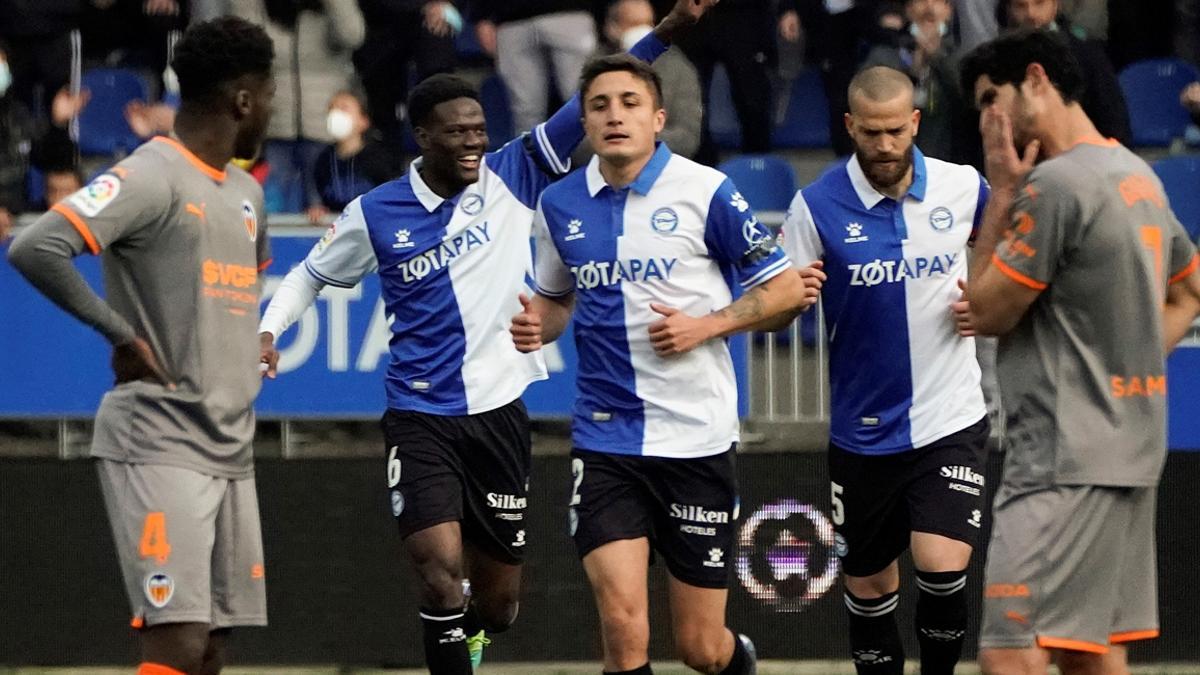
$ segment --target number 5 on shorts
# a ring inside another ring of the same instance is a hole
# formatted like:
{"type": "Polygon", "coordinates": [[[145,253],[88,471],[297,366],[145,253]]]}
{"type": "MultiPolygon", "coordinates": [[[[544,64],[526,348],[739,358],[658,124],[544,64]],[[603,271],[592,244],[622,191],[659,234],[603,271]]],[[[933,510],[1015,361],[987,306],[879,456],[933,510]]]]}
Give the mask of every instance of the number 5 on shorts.
{"type": "Polygon", "coordinates": [[[843,492],[843,486],[831,481],[832,520],[834,525],[842,525],[845,519],[844,510],[844,506],[840,496],[843,492]]]}
{"type": "Polygon", "coordinates": [[[154,557],[159,564],[166,564],[172,549],[167,538],[165,516],[164,512],[151,512],[146,515],[143,527],[139,550],[140,556],[144,558],[154,557]]]}

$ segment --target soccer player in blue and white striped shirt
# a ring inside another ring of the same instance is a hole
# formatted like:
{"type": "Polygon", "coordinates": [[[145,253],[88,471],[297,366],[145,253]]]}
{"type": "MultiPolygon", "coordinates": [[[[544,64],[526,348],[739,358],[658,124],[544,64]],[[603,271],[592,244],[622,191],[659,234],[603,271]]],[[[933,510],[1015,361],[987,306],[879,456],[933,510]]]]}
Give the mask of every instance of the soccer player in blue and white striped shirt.
{"type": "MultiPolygon", "coordinates": [[[[386,385],[388,406],[383,422],[387,453],[387,481],[393,512],[421,580],[420,595],[427,666],[434,675],[467,675],[481,653],[484,628],[494,633],[508,628],[516,617],[525,537],[524,520],[531,460],[529,420],[520,397],[530,382],[547,378],[542,357],[516,351],[506,330],[532,267],[530,240],[535,201],[552,179],[569,171],[569,155],[583,136],[578,97],[526,135],[488,154],[484,115],[475,89],[460,79],[442,75],[421,82],[410,95],[409,112],[422,153],[407,174],[352,202],[304,261],[282,283],[261,321],[266,361],[274,358],[274,339],[311,304],[324,285],[351,287],[367,274],[377,270],[393,333],[386,385]],[[471,602],[464,610],[463,571],[471,578],[471,602]]],[[[663,52],[672,33],[695,22],[715,0],[678,0],[672,13],[631,51],[648,62],[663,52]]]]}
{"type": "Polygon", "coordinates": [[[588,165],[544,191],[535,220],[537,294],[513,320],[512,333],[519,350],[530,353],[560,336],[573,312],[580,367],[573,427],[571,530],[602,616],[605,673],[649,675],[646,577],[651,546],[664,558],[670,573],[670,596],[676,649],[687,665],[703,673],[748,674],[755,670],[752,643],[724,627],[730,559],[738,508],[735,463],[738,429],[736,383],[725,336],[794,315],[817,300],[820,270],[796,271],[726,175],[676,155],[654,138],[665,122],[657,74],[641,62],[619,54],[595,60],[585,67],[581,85],[587,136],[597,156],[588,165]],[[736,301],[731,286],[745,291],[736,301]]]}

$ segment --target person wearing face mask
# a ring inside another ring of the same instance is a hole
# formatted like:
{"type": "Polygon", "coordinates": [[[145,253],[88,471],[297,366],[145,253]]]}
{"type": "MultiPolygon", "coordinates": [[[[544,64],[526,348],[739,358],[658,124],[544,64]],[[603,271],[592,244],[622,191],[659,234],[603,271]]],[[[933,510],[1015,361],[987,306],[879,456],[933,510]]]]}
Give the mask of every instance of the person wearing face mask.
{"type": "Polygon", "coordinates": [[[950,0],[907,0],[904,4],[905,27],[895,37],[895,44],[877,44],[867,56],[864,67],[884,66],[905,72],[914,83],[914,101],[921,114],[920,146],[930,156],[960,164],[969,164],[979,168],[982,164],[981,146],[975,120],[959,86],[958,79],[960,50],[957,37],[950,31],[953,9],[950,0]]]}
{"type": "Polygon", "coordinates": [[[323,149],[317,157],[313,167],[313,177],[319,201],[311,203],[307,210],[308,219],[314,224],[321,224],[331,212],[339,212],[357,197],[399,175],[384,147],[369,135],[372,124],[365,111],[365,104],[359,96],[349,91],[340,91],[331,99],[326,120],[326,130],[335,141],[323,149]]]}
{"type": "MultiPolygon", "coordinates": [[[[656,60],[652,67],[662,80],[664,92],[664,105],[667,115],[665,128],[659,135],[660,140],[668,144],[676,155],[692,158],[699,146],[703,113],[701,101],[701,85],[695,68],[678,47],[674,46],[656,60]]],[[[608,6],[604,31],[608,44],[602,51],[606,53],[625,52],[653,29],[655,12],[649,0],[616,0],[608,6]]]]}

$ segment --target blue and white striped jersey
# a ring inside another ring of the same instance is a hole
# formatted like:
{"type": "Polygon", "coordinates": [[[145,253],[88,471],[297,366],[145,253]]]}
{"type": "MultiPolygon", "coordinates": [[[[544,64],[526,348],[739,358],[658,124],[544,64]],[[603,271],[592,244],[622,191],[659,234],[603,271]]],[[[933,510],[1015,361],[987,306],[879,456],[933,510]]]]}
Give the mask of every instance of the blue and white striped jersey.
{"type": "Polygon", "coordinates": [[[575,292],[575,335],[579,358],[572,442],[578,449],[618,454],[688,458],[725,452],[738,439],[737,394],[732,364],[725,340],[712,340],[683,355],[661,358],[654,353],[647,328],[662,317],[649,308],[657,302],[698,317],[731,304],[733,283],[748,289],[786,270],[791,264],[725,174],[675,155],[662,143],[632,185],[616,191],[605,183],[595,157],[586,169],[575,172],[544,191],[535,220],[537,292],[553,298],[575,292]]]}
{"type": "Polygon", "coordinates": [[[843,449],[863,454],[888,454],[918,448],[977,423],[986,413],[973,339],[959,337],[949,306],[961,295],[956,282],[967,277],[967,247],[980,222],[989,191],[986,183],[974,168],[926,158],[914,147],[914,182],[899,203],[872,188],[856,158],[832,168],[795,196],[783,227],[783,248],[800,264],[823,258],[828,278],[821,293],[830,347],[830,375],[832,404],[831,441],[843,449]]]}

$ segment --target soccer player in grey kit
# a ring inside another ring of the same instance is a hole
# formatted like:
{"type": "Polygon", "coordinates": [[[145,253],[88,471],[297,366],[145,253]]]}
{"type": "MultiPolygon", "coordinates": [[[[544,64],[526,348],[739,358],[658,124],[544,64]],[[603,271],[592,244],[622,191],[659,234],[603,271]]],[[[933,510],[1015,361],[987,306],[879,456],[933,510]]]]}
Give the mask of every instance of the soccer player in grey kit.
{"type": "Polygon", "coordinates": [[[56,205],[15,240],[8,259],[44,295],[111,341],[116,383],[99,404],[92,447],[136,628],[140,629],[143,659],[137,675],[214,675],[222,669],[226,637],[232,625],[266,625],[265,572],[251,446],[256,422],[252,405],[260,387],[257,332],[260,274],[270,262],[261,188],[250,175],[230,164],[232,158],[256,156],[267,127],[275,86],[271,72],[273,44],[260,26],[229,17],[193,25],[177,44],[172,65],[179,78],[182,100],[173,137],[156,137],[76,193],[56,205]],[[102,256],[107,300],[96,295],[70,261],[84,252],[102,256]]]}
{"type": "Polygon", "coordinates": [[[1165,354],[1181,339],[1200,308],[1200,257],[1167,203],[1161,183],[1145,162],[1114,140],[1102,138],[1078,102],[1084,81],[1065,43],[1051,32],[1019,31],[978,47],[963,63],[962,82],[979,107],[992,195],[977,242],[966,294],[966,317],[981,334],[999,335],[998,374],[1007,418],[1005,467],[994,505],[994,526],[987,556],[980,661],[985,674],[1045,673],[1052,659],[1064,673],[1127,673],[1125,644],[1158,636],[1154,521],[1157,486],[1166,456],[1166,397],[1165,354]]]}

